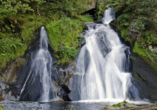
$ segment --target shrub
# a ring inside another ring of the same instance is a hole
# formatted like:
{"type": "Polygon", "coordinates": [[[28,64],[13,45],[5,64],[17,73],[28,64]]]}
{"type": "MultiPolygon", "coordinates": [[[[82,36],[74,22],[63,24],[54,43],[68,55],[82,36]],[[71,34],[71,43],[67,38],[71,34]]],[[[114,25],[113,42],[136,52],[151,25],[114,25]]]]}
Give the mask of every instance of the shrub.
{"type": "Polygon", "coordinates": [[[47,26],[46,26],[49,37],[54,50],[56,55],[59,59],[64,60],[64,62],[68,62],[72,59],[75,58],[77,52],[78,52],[80,45],[81,36],[79,34],[83,31],[84,25],[85,27],[84,21],[88,21],[93,19],[88,15],[85,16],[78,16],[78,18],[74,18],[72,19],[67,17],[63,17],[59,20],[50,22],[47,26]]]}
{"type": "Polygon", "coordinates": [[[7,63],[11,60],[23,55],[26,49],[27,48],[25,44],[23,44],[19,38],[3,38],[5,39],[0,39],[0,69],[6,66],[6,62],[7,63]]]}

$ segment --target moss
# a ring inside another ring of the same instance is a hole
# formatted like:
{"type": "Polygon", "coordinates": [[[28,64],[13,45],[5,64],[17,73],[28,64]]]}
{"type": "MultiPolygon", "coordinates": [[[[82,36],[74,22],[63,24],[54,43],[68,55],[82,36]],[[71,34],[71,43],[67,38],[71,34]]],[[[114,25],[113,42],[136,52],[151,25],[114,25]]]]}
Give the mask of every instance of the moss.
{"type": "Polygon", "coordinates": [[[125,101],[122,102],[117,104],[115,104],[110,107],[124,107],[126,105],[136,105],[133,103],[129,103],[125,101]]]}
{"type": "Polygon", "coordinates": [[[81,36],[79,34],[82,32],[85,25],[84,22],[91,21],[92,21],[92,18],[88,15],[84,16],[78,16],[78,18],[72,19],[68,17],[63,17],[59,20],[50,22],[47,26],[46,26],[49,37],[52,45],[55,52],[55,56],[62,60],[58,63],[62,63],[69,62],[76,56],[78,51],[80,47],[81,36]]]}
{"type": "Polygon", "coordinates": [[[141,75],[137,73],[136,73],[133,75],[137,78],[143,80],[141,81],[146,81],[146,79],[141,75]]]}
{"type": "Polygon", "coordinates": [[[74,74],[75,73],[70,73],[66,79],[65,80],[63,84],[67,84],[69,80],[74,74]]]}
{"type": "Polygon", "coordinates": [[[5,110],[3,106],[1,104],[0,106],[0,110],[5,110]]]}
{"type": "Polygon", "coordinates": [[[126,29],[122,29],[121,32],[121,36],[124,37],[128,32],[128,30],[126,29]]]}
{"type": "Polygon", "coordinates": [[[130,59],[135,60],[137,59],[131,56],[130,59]]]}
{"type": "Polygon", "coordinates": [[[105,5],[107,4],[101,0],[97,0],[96,4],[96,8],[95,17],[98,19],[102,18],[102,15],[101,15],[104,11],[106,9],[105,5]]]}
{"type": "Polygon", "coordinates": [[[14,59],[20,56],[22,56],[27,48],[26,44],[21,43],[21,40],[20,39],[8,38],[3,38],[5,39],[0,39],[0,52],[1,50],[0,57],[0,69],[4,68],[9,61],[14,59]]]}
{"type": "Polygon", "coordinates": [[[128,41],[132,46],[132,41],[129,37],[125,37],[125,41],[128,41]]]}
{"type": "Polygon", "coordinates": [[[156,71],[157,73],[157,68],[156,64],[151,62],[148,58],[144,57],[142,57],[146,62],[150,64],[150,66],[154,68],[156,71]]]}
{"type": "MultiPolygon", "coordinates": [[[[24,13],[21,12],[21,10],[16,13],[12,16],[9,15],[5,17],[3,16],[0,17],[0,70],[6,66],[6,64],[15,59],[21,56],[23,56],[24,53],[27,48],[27,46],[34,38],[33,34],[36,29],[43,25],[47,25],[48,33],[50,37],[51,42],[55,51],[55,56],[63,62],[71,61],[76,55],[77,51],[78,51],[80,46],[79,43],[81,38],[79,34],[82,32],[85,25],[84,22],[89,22],[94,21],[91,19],[93,18],[88,15],[79,15],[84,11],[88,10],[88,5],[92,3],[92,0],[82,0],[62,1],[63,0],[56,2],[49,1],[42,4],[38,13],[35,11],[28,11],[24,13]],[[65,46],[67,50],[63,50],[65,46]],[[16,42],[17,44],[13,43],[16,42]],[[17,47],[16,49],[14,48],[17,47]]],[[[30,4],[32,9],[36,9],[36,4],[30,4]]]]}
{"type": "Polygon", "coordinates": [[[45,25],[49,22],[45,20],[47,19],[45,19],[41,17],[36,18],[38,17],[33,17],[29,20],[31,21],[27,21],[22,25],[21,26],[21,36],[23,40],[23,41],[28,42],[30,42],[33,38],[34,40],[34,38],[33,34],[36,29],[43,25],[45,25]]]}
{"type": "Polygon", "coordinates": [[[139,43],[135,42],[133,50],[133,52],[139,54],[141,56],[145,56],[146,57],[147,56],[143,50],[139,48],[138,44],[139,43]]]}

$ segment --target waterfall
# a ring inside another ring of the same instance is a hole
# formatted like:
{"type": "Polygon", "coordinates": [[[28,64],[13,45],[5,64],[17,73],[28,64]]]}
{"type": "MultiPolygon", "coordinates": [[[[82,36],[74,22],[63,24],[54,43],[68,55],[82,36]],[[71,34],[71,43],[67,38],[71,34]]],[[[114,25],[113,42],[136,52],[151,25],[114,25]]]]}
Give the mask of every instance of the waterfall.
{"type": "Polygon", "coordinates": [[[40,36],[40,40],[38,48],[35,51],[31,52],[31,60],[29,73],[25,82],[23,85],[21,92],[20,100],[35,101],[50,101],[51,96],[54,88],[53,88],[51,76],[51,71],[53,59],[52,58],[49,51],[48,50],[48,37],[46,32],[45,27],[41,27],[40,36]]]}
{"type": "Polygon", "coordinates": [[[104,11],[104,16],[102,20],[102,23],[105,24],[109,24],[114,18],[115,20],[115,13],[113,8],[110,8],[104,11]]]}
{"type": "MultiPolygon", "coordinates": [[[[75,72],[78,73],[78,85],[77,90],[79,91],[80,99],[81,100],[92,100],[111,99],[125,99],[128,94],[128,88],[132,86],[131,81],[131,73],[129,73],[130,60],[129,55],[129,47],[121,43],[117,33],[110,27],[109,23],[114,19],[115,15],[113,15],[114,11],[113,9],[109,9],[104,12],[103,24],[90,23],[86,23],[88,29],[85,33],[84,37],[86,41],[86,43],[81,49],[78,55],[76,67],[75,72]],[[128,54],[126,54],[126,51],[128,51],[128,54]]],[[[136,90],[132,90],[132,95],[136,94],[138,96],[136,92],[136,90]]]]}

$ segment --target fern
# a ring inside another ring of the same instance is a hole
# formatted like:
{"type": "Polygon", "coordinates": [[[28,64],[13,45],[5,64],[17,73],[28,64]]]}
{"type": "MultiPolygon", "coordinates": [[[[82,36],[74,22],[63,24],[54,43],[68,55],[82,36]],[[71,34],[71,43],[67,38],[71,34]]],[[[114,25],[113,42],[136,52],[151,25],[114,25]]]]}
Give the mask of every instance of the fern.
{"type": "Polygon", "coordinates": [[[3,38],[5,39],[0,39],[0,68],[4,67],[8,61],[15,58],[23,55],[25,50],[27,49],[25,48],[27,48],[25,44],[22,43],[20,39],[16,38],[18,39],[10,38],[3,38]]]}

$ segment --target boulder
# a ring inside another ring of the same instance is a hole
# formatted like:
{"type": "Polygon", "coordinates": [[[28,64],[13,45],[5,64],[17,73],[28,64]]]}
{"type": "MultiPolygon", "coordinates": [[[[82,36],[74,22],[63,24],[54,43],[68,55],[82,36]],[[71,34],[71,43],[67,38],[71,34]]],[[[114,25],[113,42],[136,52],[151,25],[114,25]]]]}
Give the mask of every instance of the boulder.
{"type": "Polygon", "coordinates": [[[69,94],[71,91],[67,85],[63,84],[62,85],[61,83],[60,88],[57,94],[57,95],[65,101],[73,101],[69,98],[69,94]]]}

